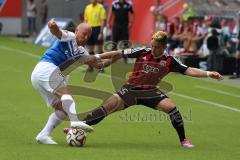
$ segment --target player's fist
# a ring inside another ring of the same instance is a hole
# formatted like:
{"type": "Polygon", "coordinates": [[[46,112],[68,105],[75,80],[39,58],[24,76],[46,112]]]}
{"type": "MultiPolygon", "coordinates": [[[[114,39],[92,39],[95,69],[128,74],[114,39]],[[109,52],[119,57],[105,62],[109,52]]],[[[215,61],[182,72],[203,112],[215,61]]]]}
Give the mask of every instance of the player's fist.
{"type": "Polygon", "coordinates": [[[212,71],[208,71],[207,74],[208,76],[214,79],[219,80],[219,81],[224,79],[224,77],[220,74],[218,72],[212,71]]]}
{"type": "Polygon", "coordinates": [[[58,27],[56,23],[57,22],[51,21],[48,22],[48,27],[51,29],[58,29],[58,27]]]}

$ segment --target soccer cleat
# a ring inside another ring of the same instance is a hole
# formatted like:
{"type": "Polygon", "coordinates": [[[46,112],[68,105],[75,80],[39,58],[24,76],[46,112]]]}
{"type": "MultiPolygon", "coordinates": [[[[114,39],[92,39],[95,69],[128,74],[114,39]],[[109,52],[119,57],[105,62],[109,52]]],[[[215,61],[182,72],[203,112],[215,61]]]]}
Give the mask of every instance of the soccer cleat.
{"type": "Polygon", "coordinates": [[[181,143],[181,146],[185,148],[193,148],[195,146],[192,144],[191,143],[188,139],[184,139],[181,143]]]}
{"type": "Polygon", "coordinates": [[[92,132],[94,130],[93,127],[92,127],[85,123],[81,121],[75,121],[71,122],[71,128],[78,128],[82,129],[87,132],[92,132]]]}
{"type": "Polygon", "coordinates": [[[51,138],[53,137],[48,136],[44,136],[42,137],[37,137],[36,139],[38,143],[43,144],[57,144],[57,142],[56,142],[51,138]]]}

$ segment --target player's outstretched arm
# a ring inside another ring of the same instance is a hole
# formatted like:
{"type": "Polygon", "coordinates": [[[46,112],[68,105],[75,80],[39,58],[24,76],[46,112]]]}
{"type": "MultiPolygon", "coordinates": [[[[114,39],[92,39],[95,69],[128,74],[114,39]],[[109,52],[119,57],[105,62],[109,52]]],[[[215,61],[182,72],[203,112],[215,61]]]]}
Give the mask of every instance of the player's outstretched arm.
{"type": "Polygon", "coordinates": [[[209,77],[213,79],[219,80],[219,81],[224,79],[222,75],[217,72],[213,71],[204,71],[200,69],[196,68],[189,67],[185,72],[186,75],[194,77],[209,77]]]}
{"type": "Polygon", "coordinates": [[[119,50],[115,51],[105,52],[101,54],[99,54],[99,58],[102,59],[111,59],[115,61],[121,58],[122,58],[122,50],[119,50]]]}
{"type": "Polygon", "coordinates": [[[51,33],[59,39],[61,39],[62,35],[62,31],[61,31],[56,23],[57,22],[51,21],[48,22],[48,26],[49,28],[51,33]]]}

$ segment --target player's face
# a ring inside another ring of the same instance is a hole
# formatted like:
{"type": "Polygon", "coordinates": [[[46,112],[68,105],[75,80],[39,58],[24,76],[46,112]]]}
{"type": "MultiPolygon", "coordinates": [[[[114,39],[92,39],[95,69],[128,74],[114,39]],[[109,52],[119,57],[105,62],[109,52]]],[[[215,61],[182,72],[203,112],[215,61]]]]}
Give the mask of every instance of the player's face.
{"type": "Polygon", "coordinates": [[[162,44],[154,40],[152,40],[151,43],[152,52],[153,56],[157,57],[162,55],[163,54],[165,49],[166,49],[166,45],[162,45],[162,44]]]}
{"type": "Polygon", "coordinates": [[[76,32],[75,30],[77,44],[80,46],[84,46],[91,35],[91,30],[89,29],[83,29],[79,30],[81,29],[76,29],[76,32]]]}

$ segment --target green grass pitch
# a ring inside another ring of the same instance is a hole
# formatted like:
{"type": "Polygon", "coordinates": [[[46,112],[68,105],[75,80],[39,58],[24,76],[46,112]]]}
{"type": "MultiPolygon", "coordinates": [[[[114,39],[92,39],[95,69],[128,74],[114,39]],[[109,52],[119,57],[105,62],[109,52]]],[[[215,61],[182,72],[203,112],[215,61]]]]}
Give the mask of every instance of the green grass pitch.
{"type": "MultiPolygon", "coordinates": [[[[240,88],[224,85],[220,82],[211,82],[182,76],[175,74],[168,75],[164,80],[170,83],[174,86],[173,90],[169,95],[176,103],[185,120],[185,128],[187,136],[196,147],[192,149],[187,149],[181,148],[175,131],[172,127],[168,119],[158,112],[141,106],[135,106],[123,111],[111,115],[95,126],[95,133],[88,134],[86,145],[81,148],[72,148],[67,145],[65,139],[62,129],[68,126],[69,122],[65,122],[55,129],[52,135],[59,145],[41,145],[35,142],[35,137],[44,125],[49,115],[53,110],[47,108],[44,102],[40,96],[34,89],[31,84],[30,77],[32,70],[45,50],[45,48],[22,42],[12,38],[0,37],[0,93],[1,97],[0,104],[0,160],[23,160],[66,159],[72,160],[79,159],[84,160],[115,159],[134,160],[138,159],[147,160],[155,160],[159,159],[164,160],[236,160],[240,159],[240,88]],[[150,117],[155,114],[155,118],[150,117]]],[[[112,93],[114,90],[109,76],[98,76],[96,81],[92,83],[88,83],[83,81],[84,70],[75,70],[71,75],[70,84],[79,85],[112,93]]],[[[73,96],[76,100],[78,112],[83,112],[98,106],[102,101],[93,97],[79,96],[73,96]]],[[[107,70],[105,75],[110,75],[110,69],[107,70]]]]}

